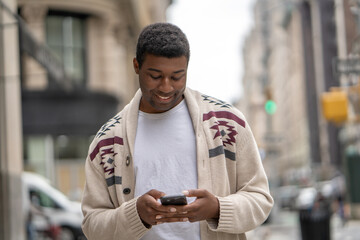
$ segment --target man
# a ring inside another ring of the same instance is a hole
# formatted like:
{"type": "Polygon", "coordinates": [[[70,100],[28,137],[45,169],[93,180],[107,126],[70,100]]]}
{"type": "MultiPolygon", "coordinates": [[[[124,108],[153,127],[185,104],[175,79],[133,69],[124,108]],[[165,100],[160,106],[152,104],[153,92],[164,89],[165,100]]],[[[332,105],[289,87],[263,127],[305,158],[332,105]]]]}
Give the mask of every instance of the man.
{"type": "Polygon", "coordinates": [[[190,55],[189,44],[185,34],[176,26],[166,23],[158,23],[147,26],[139,36],[136,53],[133,63],[135,71],[139,76],[140,89],[129,104],[119,113],[102,127],[91,144],[86,163],[86,183],[82,203],[84,216],[83,229],[88,239],[246,239],[245,232],[253,229],[265,221],[273,205],[273,200],[269,193],[268,182],[259,155],[258,150],[249,126],[241,112],[224,102],[190,89],[186,87],[187,69],[190,55]],[[189,203],[183,206],[173,205],[165,206],[158,201],[161,196],[182,193],[188,197],[189,203]]]}

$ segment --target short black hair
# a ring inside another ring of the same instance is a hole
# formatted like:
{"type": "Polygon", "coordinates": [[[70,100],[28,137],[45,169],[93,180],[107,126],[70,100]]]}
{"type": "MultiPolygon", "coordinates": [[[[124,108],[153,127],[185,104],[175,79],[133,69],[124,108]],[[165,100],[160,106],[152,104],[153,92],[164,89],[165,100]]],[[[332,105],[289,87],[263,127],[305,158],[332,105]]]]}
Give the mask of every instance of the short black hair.
{"type": "Polygon", "coordinates": [[[155,23],[147,26],[143,29],[139,36],[137,44],[136,53],[136,58],[140,69],[142,65],[145,58],[146,54],[152,54],[158,56],[162,56],[170,58],[185,56],[188,63],[190,56],[190,50],[189,43],[186,36],[180,28],[172,24],[168,23],[155,23]]]}

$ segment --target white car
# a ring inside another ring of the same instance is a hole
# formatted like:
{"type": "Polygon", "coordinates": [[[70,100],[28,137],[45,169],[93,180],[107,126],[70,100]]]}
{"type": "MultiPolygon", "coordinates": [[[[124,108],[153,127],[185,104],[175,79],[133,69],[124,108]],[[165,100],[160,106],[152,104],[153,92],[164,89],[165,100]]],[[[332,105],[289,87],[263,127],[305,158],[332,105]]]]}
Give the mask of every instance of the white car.
{"type": "Polygon", "coordinates": [[[22,177],[24,188],[26,196],[24,197],[24,201],[28,201],[27,205],[30,205],[30,201],[40,209],[53,225],[54,224],[61,227],[59,239],[62,240],[73,240],[86,239],[81,229],[81,225],[83,218],[80,202],[71,201],[62,193],[53,187],[47,179],[38,174],[27,172],[23,172],[22,177]]]}

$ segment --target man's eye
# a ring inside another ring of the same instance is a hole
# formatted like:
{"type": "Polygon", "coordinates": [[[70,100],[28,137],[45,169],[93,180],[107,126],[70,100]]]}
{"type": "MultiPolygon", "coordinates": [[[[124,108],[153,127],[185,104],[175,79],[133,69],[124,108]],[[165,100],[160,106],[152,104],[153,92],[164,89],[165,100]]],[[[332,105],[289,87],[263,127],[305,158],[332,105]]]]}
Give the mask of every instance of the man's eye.
{"type": "Polygon", "coordinates": [[[179,76],[173,76],[171,77],[173,81],[174,79],[176,81],[181,79],[185,74],[183,74],[179,76]]]}
{"type": "Polygon", "coordinates": [[[161,75],[157,76],[151,75],[150,73],[150,77],[154,79],[160,79],[161,77],[161,75]]]}

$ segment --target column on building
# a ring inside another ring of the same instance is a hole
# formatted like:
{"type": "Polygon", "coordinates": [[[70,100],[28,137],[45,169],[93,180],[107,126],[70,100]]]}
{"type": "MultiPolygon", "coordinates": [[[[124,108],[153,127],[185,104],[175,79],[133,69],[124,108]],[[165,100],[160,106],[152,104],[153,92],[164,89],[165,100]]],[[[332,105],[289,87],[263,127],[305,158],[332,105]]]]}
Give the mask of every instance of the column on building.
{"type": "Polygon", "coordinates": [[[27,215],[23,203],[23,199],[21,175],[22,171],[22,138],[21,115],[21,102],[20,79],[19,67],[18,30],[17,20],[12,16],[16,11],[17,5],[15,0],[3,0],[0,5],[0,239],[15,240],[25,240],[25,227],[27,215]]]}
{"type": "MultiPolygon", "coordinates": [[[[29,3],[24,5],[21,9],[21,15],[24,19],[31,33],[35,39],[41,43],[44,43],[46,38],[45,35],[45,18],[49,8],[45,5],[33,3],[29,3]]],[[[47,73],[45,69],[36,61],[31,57],[25,53],[23,53],[22,61],[23,67],[23,83],[25,88],[29,90],[40,90],[46,88],[48,83],[47,80],[47,73]]]]}
{"type": "Polygon", "coordinates": [[[106,90],[106,91],[118,96],[123,96],[128,91],[127,87],[126,70],[126,65],[131,63],[126,63],[126,48],[123,43],[119,38],[120,32],[123,29],[117,19],[103,18],[101,22],[102,42],[103,52],[101,57],[103,66],[102,67],[102,74],[104,77],[103,86],[106,90]]]}

